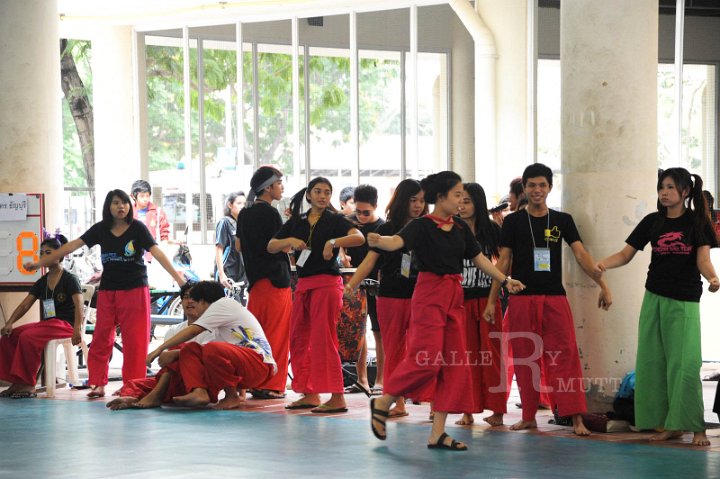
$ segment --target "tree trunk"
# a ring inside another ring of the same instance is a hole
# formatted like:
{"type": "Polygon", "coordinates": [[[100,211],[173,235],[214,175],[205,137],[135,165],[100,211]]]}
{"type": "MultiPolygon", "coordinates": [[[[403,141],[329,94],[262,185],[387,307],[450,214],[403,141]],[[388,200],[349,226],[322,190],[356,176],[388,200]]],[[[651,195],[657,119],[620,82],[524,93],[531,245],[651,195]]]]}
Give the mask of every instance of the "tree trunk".
{"type": "Polygon", "coordinates": [[[63,92],[76,126],[80,144],[87,186],[90,190],[90,204],[95,204],[95,168],[94,145],[94,127],[93,110],[83,82],[80,77],[72,54],[68,48],[68,42],[65,38],[60,41],[61,63],[61,84],[63,92]]]}

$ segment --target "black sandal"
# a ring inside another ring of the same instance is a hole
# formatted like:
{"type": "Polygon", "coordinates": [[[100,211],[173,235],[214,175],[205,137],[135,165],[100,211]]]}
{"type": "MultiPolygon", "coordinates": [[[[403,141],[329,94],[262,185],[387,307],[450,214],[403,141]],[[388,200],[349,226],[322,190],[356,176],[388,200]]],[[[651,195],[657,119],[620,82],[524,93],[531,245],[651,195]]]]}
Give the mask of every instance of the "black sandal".
{"type": "Polygon", "coordinates": [[[457,451],[467,451],[468,449],[466,445],[460,443],[452,438],[450,445],[445,444],[444,440],[449,437],[447,433],[443,433],[438,439],[436,443],[427,445],[428,449],[439,449],[457,451]]]}
{"type": "Polygon", "coordinates": [[[379,430],[375,425],[375,420],[382,425],[385,430],[386,426],[386,421],[390,411],[386,411],[375,408],[375,402],[376,398],[372,398],[370,402],[371,416],[371,429],[375,437],[381,440],[385,440],[387,436],[386,429],[384,435],[380,434],[379,430]],[[379,416],[381,417],[376,417],[376,415],[379,416]]]}

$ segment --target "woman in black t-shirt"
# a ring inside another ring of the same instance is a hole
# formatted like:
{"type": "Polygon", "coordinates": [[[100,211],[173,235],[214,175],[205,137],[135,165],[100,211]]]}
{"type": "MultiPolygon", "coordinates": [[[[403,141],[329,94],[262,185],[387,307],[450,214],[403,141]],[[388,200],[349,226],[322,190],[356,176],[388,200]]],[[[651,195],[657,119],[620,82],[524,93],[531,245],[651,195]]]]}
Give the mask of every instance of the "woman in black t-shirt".
{"type": "MultiPolygon", "coordinates": [[[[494,413],[483,420],[492,426],[503,425],[503,417],[507,410],[507,400],[505,392],[493,390],[501,384],[502,378],[501,372],[505,365],[502,355],[501,339],[502,329],[502,309],[498,298],[490,309],[494,317],[494,322],[485,321],[484,317],[493,278],[476,267],[470,259],[464,259],[462,284],[464,296],[464,306],[466,317],[467,350],[472,374],[472,409],[465,412],[464,416],[455,424],[468,425],[475,423],[471,413],[481,413],[487,408],[494,413]]],[[[481,247],[483,254],[492,261],[498,259],[501,227],[490,219],[484,189],[477,182],[464,184],[463,203],[460,209],[460,217],[468,224],[481,247]]]]}
{"type": "Polygon", "coordinates": [[[42,257],[38,262],[25,264],[26,268],[32,270],[45,266],[86,245],[90,248],[98,243],[101,247],[101,259],[103,270],[97,300],[97,317],[88,359],[89,378],[88,383],[91,387],[88,398],[104,397],[104,388],[108,381],[108,368],[114,342],[116,325],[120,328],[123,340],[123,357],[122,376],[124,381],[145,377],[147,350],[150,333],[150,301],[146,267],[142,257],[146,249],[181,286],[185,281],[154,241],[146,226],[142,222],[133,219],[133,208],[129,197],[123,190],[113,190],[107,193],[104,203],[101,222],[95,224],[79,238],[71,241],[49,255],[42,257]]]}
{"type": "Polygon", "coordinates": [[[364,237],[346,218],[337,214],[331,204],[332,188],[330,181],[318,176],[294,196],[291,202],[292,216],[268,244],[267,251],[272,254],[294,251],[296,265],[299,279],[295,291],[291,315],[290,352],[294,377],[292,384],[293,390],[302,394],[302,398],[287,406],[288,409],[310,409],[315,413],[347,412],[344,396],[344,390],[336,327],[342,304],[343,285],[337,260],[338,248],[358,246],[364,243],[364,237]],[[320,393],[332,393],[331,399],[324,404],[320,404],[320,393]],[[304,201],[308,201],[312,207],[301,214],[304,201]]]}
{"type": "MultiPolygon", "coordinates": [[[[11,387],[0,393],[0,397],[23,398],[36,397],[35,389],[36,379],[44,349],[48,342],[52,340],[72,337],[72,345],[79,345],[82,340],[83,299],[78,278],[63,268],[61,256],[48,265],[48,272],[35,283],[26,297],[14,311],[0,332],[2,336],[0,340],[0,379],[11,383],[11,387]],[[24,316],[38,298],[41,302],[41,321],[13,327],[14,323],[24,316]]],[[[68,242],[62,234],[45,239],[40,246],[40,256],[47,256],[68,242]]]]}
{"type": "Polygon", "coordinates": [[[219,282],[227,289],[232,289],[232,282],[236,283],[247,281],[245,270],[236,235],[238,214],[244,208],[246,201],[244,192],[238,191],[229,194],[225,203],[224,215],[216,225],[215,252],[214,279],[219,282]]]}
{"type": "Polygon", "coordinates": [[[682,168],[669,168],[659,175],[657,187],[658,195],[657,212],[646,216],[630,234],[623,249],[599,262],[596,267],[597,273],[627,264],[647,243],[651,243],[652,253],[639,320],[638,347],[636,362],[635,407],[635,425],[640,429],[654,429],[664,431],[651,437],[651,441],[662,441],[679,437],[686,431],[694,432],[692,444],[696,446],[710,446],[705,431],[704,410],[700,370],[702,359],[700,346],[701,340],[699,303],[702,292],[701,274],[709,281],[709,292],[716,292],[720,287],[720,281],[710,260],[710,248],[717,245],[702,192],[702,179],[682,168]]]}
{"type": "Polygon", "coordinates": [[[520,291],[523,287],[522,283],[505,276],[482,253],[481,248],[467,224],[459,218],[454,218],[462,204],[463,190],[461,179],[456,173],[447,171],[429,176],[420,182],[427,202],[435,205],[432,213],[412,221],[394,236],[381,236],[375,233],[368,234],[368,245],[388,251],[394,251],[405,247],[416,255],[419,273],[412,300],[412,315],[408,334],[407,353],[403,361],[391,376],[386,378],[385,393],[382,397],[371,400],[371,427],[375,436],[383,441],[386,437],[385,420],[391,406],[398,396],[415,395],[434,382],[434,420],[427,447],[460,451],[468,448],[445,434],[445,425],[448,412],[459,413],[470,410],[472,405],[466,388],[470,381],[470,368],[466,357],[465,320],[461,282],[464,258],[472,260],[475,266],[514,292],[520,291]]]}
{"type": "MultiPolygon", "coordinates": [[[[351,295],[365,278],[375,269],[380,261],[380,284],[377,296],[377,312],[385,355],[383,377],[389,377],[404,358],[406,351],[406,337],[411,315],[411,300],[418,272],[411,267],[402,275],[403,256],[410,265],[410,252],[404,249],[392,252],[370,247],[367,255],[345,287],[346,294],[351,295]]],[[[427,212],[423,191],[418,180],[406,179],[398,184],[386,209],[387,222],[377,229],[376,233],[382,236],[396,234],[409,222],[427,212]]],[[[389,414],[390,418],[407,416],[404,398],[399,396],[389,414]]],[[[431,401],[430,393],[417,396],[413,399],[431,401]]]]}

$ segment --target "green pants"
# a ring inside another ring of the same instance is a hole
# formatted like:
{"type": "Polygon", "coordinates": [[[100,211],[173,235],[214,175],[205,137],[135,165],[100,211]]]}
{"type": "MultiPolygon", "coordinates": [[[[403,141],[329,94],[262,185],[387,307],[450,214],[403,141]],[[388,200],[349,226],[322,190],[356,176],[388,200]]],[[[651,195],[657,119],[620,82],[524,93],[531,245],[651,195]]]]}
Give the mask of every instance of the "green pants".
{"type": "Polygon", "coordinates": [[[671,299],[646,291],[640,313],[636,370],[635,407],[636,426],[641,429],[659,429],[699,432],[705,430],[703,398],[700,376],[701,360],[701,347],[699,303],[671,299]]]}

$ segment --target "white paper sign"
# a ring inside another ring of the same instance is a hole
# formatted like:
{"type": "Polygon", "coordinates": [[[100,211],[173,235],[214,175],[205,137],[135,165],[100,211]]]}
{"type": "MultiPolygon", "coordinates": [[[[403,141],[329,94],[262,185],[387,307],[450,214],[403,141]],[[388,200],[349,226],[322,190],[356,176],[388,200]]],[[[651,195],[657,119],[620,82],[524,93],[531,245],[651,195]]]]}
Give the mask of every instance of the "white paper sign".
{"type": "Polygon", "coordinates": [[[0,221],[24,221],[27,219],[28,201],[26,194],[0,194],[0,221]]]}

